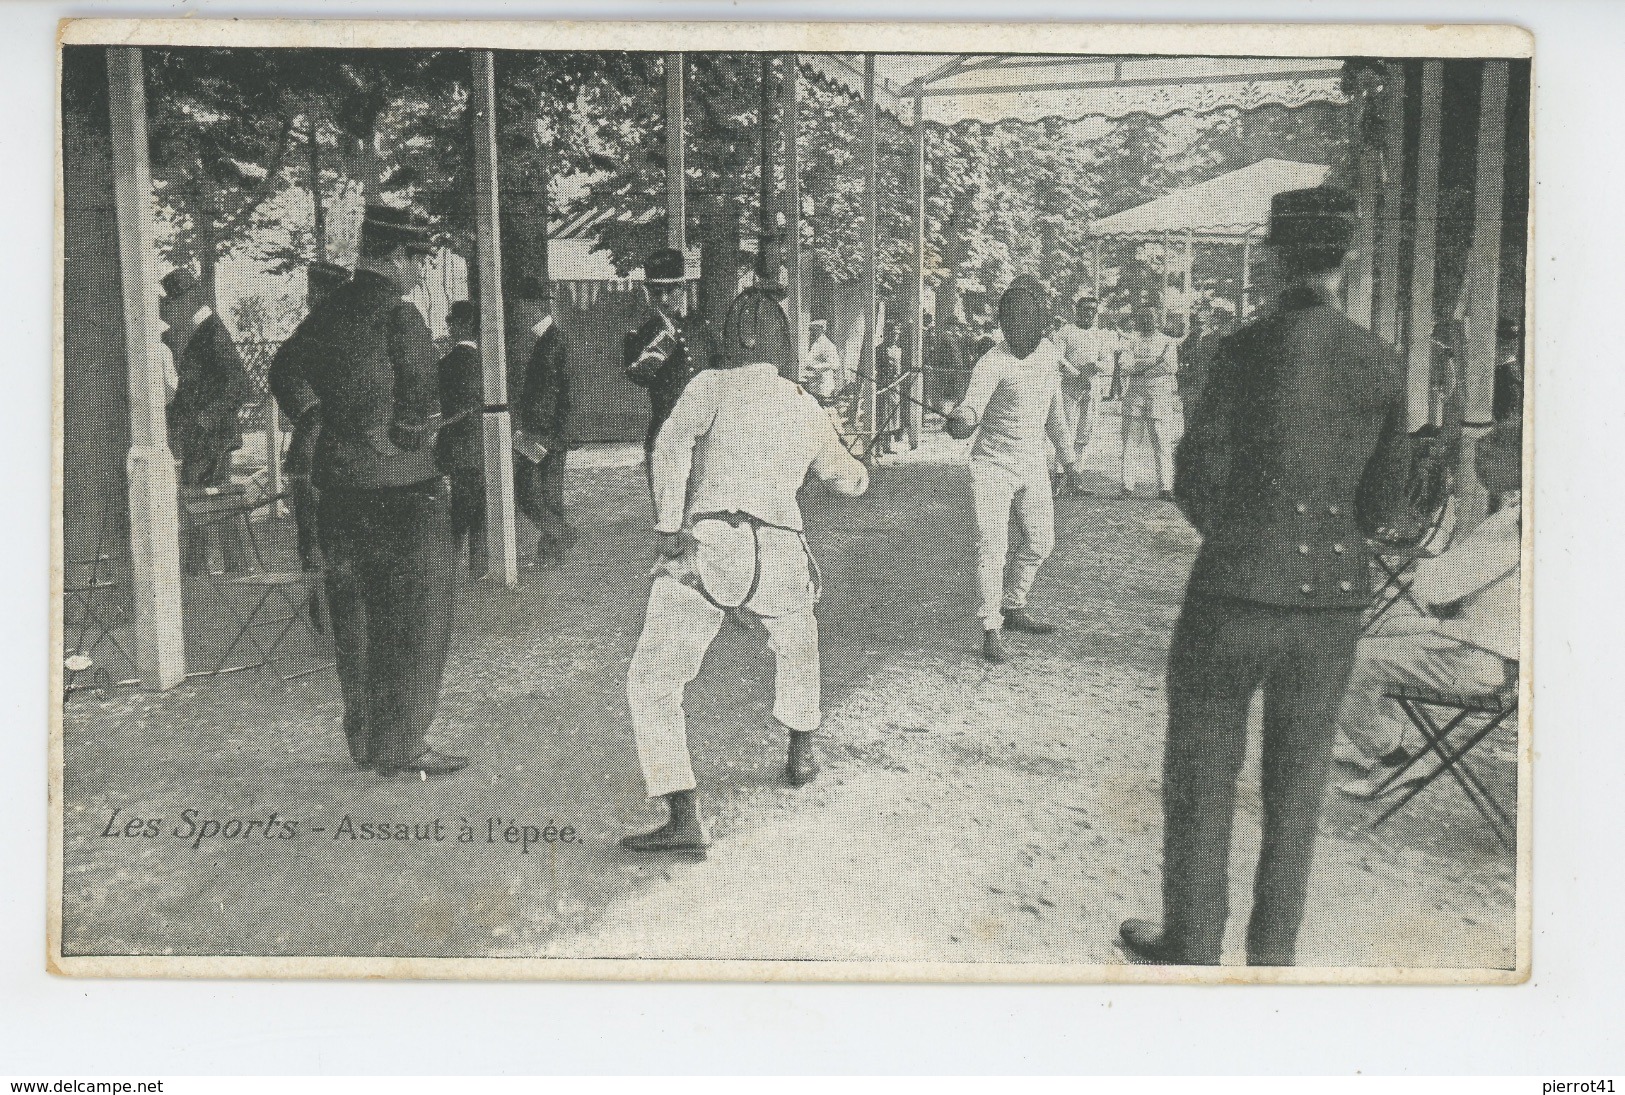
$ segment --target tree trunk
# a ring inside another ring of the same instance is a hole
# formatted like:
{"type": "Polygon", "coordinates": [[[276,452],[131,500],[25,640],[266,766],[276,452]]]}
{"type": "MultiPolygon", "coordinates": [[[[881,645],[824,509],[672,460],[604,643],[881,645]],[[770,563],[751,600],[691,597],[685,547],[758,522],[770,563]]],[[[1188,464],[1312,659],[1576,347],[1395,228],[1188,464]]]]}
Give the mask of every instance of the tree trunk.
{"type": "Polygon", "coordinates": [[[328,262],[326,216],[321,186],[321,162],[318,125],[313,114],[309,120],[307,140],[308,169],[313,206],[313,227],[314,257],[317,262],[328,262]]]}
{"type": "Polygon", "coordinates": [[[721,332],[727,310],[738,290],[740,242],[739,218],[734,204],[725,198],[709,200],[700,218],[701,246],[699,293],[699,310],[717,333],[721,332]]]}

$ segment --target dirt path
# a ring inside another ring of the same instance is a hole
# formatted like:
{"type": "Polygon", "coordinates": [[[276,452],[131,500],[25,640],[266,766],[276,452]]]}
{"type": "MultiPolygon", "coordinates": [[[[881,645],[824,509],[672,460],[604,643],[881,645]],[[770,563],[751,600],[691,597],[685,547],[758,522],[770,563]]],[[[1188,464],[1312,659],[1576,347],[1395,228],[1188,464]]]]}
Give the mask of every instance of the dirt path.
{"type": "MultiPolygon", "coordinates": [[[[624,710],[624,673],[641,619],[649,519],[641,469],[591,457],[572,475],[571,500],[584,536],[577,557],[558,571],[526,571],[518,594],[468,585],[435,741],[476,759],[465,774],[424,784],[380,780],[344,760],[336,687],[330,672],[289,684],[253,672],[160,695],[75,696],[66,721],[65,941],[70,952],[418,955],[528,955],[1117,962],[1116,922],[1155,910],[1163,656],[1196,538],[1171,506],[1147,499],[1083,498],[1062,506],[1058,550],[1040,579],[1037,600],[1063,627],[1054,637],[1021,643],[1014,663],[990,669],[975,656],[967,474],[937,442],[879,475],[868,497],[841,505],[809,490],[807,512],[828,588],[823,606],[827,724],[824,777],[798,792],[777,785],[783,745],[770,723],[770,662],[759,636],[725,627],[688,702],[696,764],[717,843],[704,863],[631,860],[614,845],[621,833],[659,818],[643,797],[624,710]],[[299,823],[293,839],[172,837],[189,808],[194,820],[277,817],[299,823]],[[349,822],[444,823],[446,839],[382,843],[340,835],[349,822]],[[572,841],[523,849],[501,838],[506,823],[573,828],[572,841]],[[105,836],[113,812],[162,820],[159,838],[105,836]],[[455,840],[464,820],[476,839],[455,840]]],[[[1373,838],[1363,805],[1330,801],[1300,958],[1319,964],[1511,965],[1513,872],[1453,788],[1440,788],[1373,838]]],[[[1234,904],[1244,914],[1257,830],[1255,774],[1248,772],[1234,866],[1234,904]]]]}

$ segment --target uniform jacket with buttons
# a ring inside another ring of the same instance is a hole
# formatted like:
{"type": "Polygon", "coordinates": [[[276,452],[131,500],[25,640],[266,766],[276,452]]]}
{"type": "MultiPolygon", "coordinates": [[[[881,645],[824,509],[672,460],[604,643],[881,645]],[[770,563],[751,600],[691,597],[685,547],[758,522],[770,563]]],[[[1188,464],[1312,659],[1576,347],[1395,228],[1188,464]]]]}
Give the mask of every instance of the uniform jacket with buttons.
{"type": "Polygon", "coordinates": [[[1276,310],[1218,343],[1204,393],[1175,455],[1175,499],[1204,539],[1190,580],[1190,592],[1274,605],[1321,609],[1363,609],[1370,597],[1366,535],[1395,522],[1405,510],[1409,459],[1403,375],[1395,352],[1313,291],[1298,289],[1285,293],[1276,310]]]}
{"type": "MultiPolygon", "coordinates": [[[[682,315],[674,320],[677,346],[661,367],[645,380],[633,380],[649,390],[651,416],[646,437],[646,447],[652,449],[661,426],[670,414],[690,379],[700,372],[712,367],[716,356],[714,339],[702,318],[682,315]]],[[[623,366],[630,366],[663,329],[666,322],[658,315],[653,315],[637,330],[626,335],[623,345],[623,366]]]]}
{"type": "Polygon", "coordinates": [[[306,387],[319,402],[321,431],[312,460],[312,479],[318,488],[372,489],[412,485],[437,476],[432,431],[440,409],[437,359],[427,325],[416,306],[403,299],[398,284],[375,271],[361,270],[304,320],[280,350],[272,367],[273,390],[295,393],[306,387]]]}

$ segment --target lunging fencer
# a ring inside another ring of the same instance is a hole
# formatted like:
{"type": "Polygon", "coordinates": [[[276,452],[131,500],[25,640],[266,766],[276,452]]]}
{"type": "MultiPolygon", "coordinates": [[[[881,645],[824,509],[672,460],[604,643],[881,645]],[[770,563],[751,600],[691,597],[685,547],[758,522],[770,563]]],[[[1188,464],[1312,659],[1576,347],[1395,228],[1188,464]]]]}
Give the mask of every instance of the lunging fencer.
{"type": "Polygon", "coordinates": [[[649,798],[665,798],[670,819],[657,830],[625,837],[621,845],[636,852],[701,851],[709,841],[700,813],[686,732],[683,696],[726,617],[733,612],[761,621],[776,659],[774,718],[790,735],[785,781],[801,787],[818,773],[812,738],[821,721],[818,631],[814,608],[819,592],[817,569],[806,542],[796,494],[810,471],[837,495],[858,496],[868,488],[867,471],[844,448],[821,405],[779,372],[794,362],[796,347],[777,303],[758,289],[746,289],[729,308],[718,366],[692,378],[659,432],[652,458],[658,558],[644,623],[626,683],[633,731],[649,798]]]}
{"type": "Polygon", "coordinates": [[[1001,635],[1003,629],[1041,635],[1053,632],[1055,626],[1029,615],[1026,602],[1039,568],[1054,547],[1054,513],[1045,437],[1054,445],[1070,488],[1082,491],[1073,436],[1066,421],[1061,384],[1060,350],[1043,335],[1048,314],[1043,288],[1033,279],[1018,278],[1004,293],[998,307],[1003,338],[975,363],[964,400],[947,418],[946,428],[951,437],[962,440],[976,433],[969,462],[977,532],[979,613],[983,628],[983,657],[997,664],[1007,659],[1001,635]],[[1009,559],[1012,509],[1020,537],[1013,559],[1009,559]]]}

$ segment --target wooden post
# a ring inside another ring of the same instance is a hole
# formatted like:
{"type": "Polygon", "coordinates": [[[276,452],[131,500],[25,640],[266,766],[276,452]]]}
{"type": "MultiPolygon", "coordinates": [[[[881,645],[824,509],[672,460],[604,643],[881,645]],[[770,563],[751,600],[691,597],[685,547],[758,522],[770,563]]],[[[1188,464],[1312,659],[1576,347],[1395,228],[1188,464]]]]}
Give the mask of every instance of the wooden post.
{"type": "Polygon", "coordinates": [[[1252,286],[1250,273],[1251,261],[1251,243],[1252,229],[1250,228],[1242,235],[1240,298],[1237,303],[1238,307],[1237,316],[1238,321],[1245,320],[1249,314],[1249,297],[1252,286]]]}
{"type": "MultiPolygon", "coordinates": [[[[1093,240],[1092,251],[1092,271],[1093,293],[1098,306],[1102,304],[1101,297],[1103,283],[1101,266],[1102,262],[1102,241],[1097,237],[1093,240]]],[[[1100,309],[1104,314],[1104,307],[1100,309]]]]}
{"type": "Polygon", "coordinates": [[[785,256],[787,283],[786,302],[788,325],[795,341],[795,379],[799,383],[803,380],[802,357],[808,348],[806,319],[802,305],[803,279],[801,250],[802,202],[799,172],[799,62],[797,53],[782,54],[784,60],[782,118],[784,139],[785,187],[784,201],[786,246],[785,256]]]}
{"type": "Polygon", "coordinates": [[[1431,409],[1436,247],[1437,243],[1438,177],[1440,149],[1443,62],[1435,60],[1423,61],[1422,74],[1412,266],[1408,356],[1407,399],[1408,429],[1415,430],[1429,421],[1431,409]]]}
{"type": "Polygon", "coordinates": [[[1184,247],[1184,326],[1181,338],[1187,336],[1190,332],[1193,313],[1195,292],[1194,285],[1194,233],[1188,228],[1185,232],[1184,247]]]}
{"type": "MultiPolygon", "coordinates": [[[[1357,217],[1351,256],[1346,267],[1347,315],[1356,322],[1369,329],[1372,320],[1374,252],[1376,238],[1377,198],[1381,171],[1380,155],[1376,150],[1365,145],[1363,135],[1366,130],[1362,120],[1357,122],[1354,128],[1359,145],[1356,149],[1356,189],[1357,217]]],[[[1367,97],[1356,97],[1361,119],[1372,106],[1367,97]]]]}
{"type": "Polygon", "coordinates": [[[1458,518],[1468,530],[1478,523],[1487,511],[1487,495],[1475,472],[1476,439],[1491,425],[1494,369],[1496,363],[1502,221],[1505,179],[1504,170],[1508,73],[1506,61],[1486,61],[1483,72],[1475,183],[1474,230],[1467,271],[1467,322],[1464,379],[1465,425],[1457,482],[1460,499],[1458,518]]]}
{"type": "Polygon", "coordinates": [[[666,99],[666,156],[667,244],[686,255],[686,186],[684,150],[685,111],[684,106],[684,54],[680,52],[665,53],[666,99]]]}
{"type": "Polygon", "coordinates": [[[865,56],[863,89],[864,93],[863,136],[864,178],[863,186],[864,228],[863,274],[864,332],[860,357],[860,368],[872,380],[860,383],[859,419],[861,432],[872,435],[876,427],[875,351],[878,340],[876,331],[878,274],[877,251],[878,190],[877,175],[877,119],[875,55],[868,52],[865,56]]]}
{"type": "MultiPolygon", "coordinates": [[[[472,52],[472,96],[474,108],[475,219],[485,405],[505,408],[508,400],[499,212],[493,54],[487,50],[472,52]]],[[[498,577],[507,588],[518,585],[518,567],[510,413],[505,409],[482,414],[486,481],[486,537],[490,576],[498,577]]]]}
{"type": "Polygon", "coordinates": [[[908,393],[912,401],[906,404],[906,422],[910,449],[918,448],[923,426],[924,370],[923,353],[924,349],[923,331],[926,243],[925,177],[927,140],[922,95],[916,91],[913,114],[914,138],[911,189],[913,212],[913,240],[910,291],[912,313],[910,317],[910,359],[917,374],[911,379],[908,393]]]}
{"type": "Polygon", "coordinates": [[[1400,280],[1401,268],[1405,157],[1404,124],[1405,80],[1403,62],[1393,61],[1388,64],[1389,76],[1382,105],[1385,138],[1381,177],[1382,187],[1375,260],[1377,278],[1373,321],[1375,333],[1392,345],[1398,346],[1400,332],[1400,280]]]}
{"type": "Polygon", "coordinates": [[[125,349],[127,361],[132,444],[127,459],[132,559],[132,593],[135,617],[135,659],[143,687],[165,690],[183,682],[185,669],[179,553],[178,491],[174,458],[167,446],[166,397],[163,370],[152,343],[161,325],[156,309],[157,290],[149,282],[148,260],[157,256],[148,210],[151,191],[142,52],[137,47],[110,47],[107,51],[111,136],[125,349]]]}
{"type": "Polygon", "coordinates": [[[1158,323],[1159,329],[1165,329],[1167,321],[1167,299],[1170,289],[1170,268],[1172,252],[1171,237],[1169,233],[1164,231],[1161,238],[1162,260],[1162,294],[1159,302],[1158,317],[1158,323]]]}

